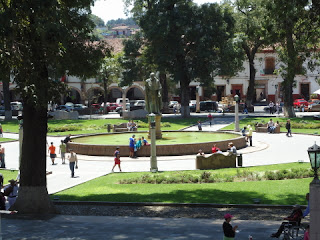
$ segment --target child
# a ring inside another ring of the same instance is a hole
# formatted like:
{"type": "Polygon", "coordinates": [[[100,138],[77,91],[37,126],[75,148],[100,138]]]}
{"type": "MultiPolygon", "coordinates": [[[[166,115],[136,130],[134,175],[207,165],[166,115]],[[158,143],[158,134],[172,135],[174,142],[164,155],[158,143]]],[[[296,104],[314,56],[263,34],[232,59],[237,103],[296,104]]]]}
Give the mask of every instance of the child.
{"type": "Polygon", "coordinates": [[[136,144],[136,148],[139,149],[140,149],[142,145],[142,141],[141,138],[139,138],[136,144]]]}
{"type": "Polygon", "coordinates": [[[122,172],[120,165],[120,156],[119,147],[116,147],[116,151],[114,153],[115,158],[114,159],[114,163],[115,161],[113,168],[112,167],[112,172],[113,172],[116,165],[118,165],[120,172],[122,172]]]}
{"type": "Polygon", "coordinates": [[[145,140],[143,136],[142,139],[142,144],[145,145],[150,145],[146,139],[145,140]]]}
{"type": "Polygon", "coordinates": [[[230,225],[231,219],[233,216],[229,213],[224,215],[225,222],[223,224],[224,240],[229,240],[234,239],[235,235],[235,232],[238,227],[239,226],[232,227],[231,223],[230,225]]]}

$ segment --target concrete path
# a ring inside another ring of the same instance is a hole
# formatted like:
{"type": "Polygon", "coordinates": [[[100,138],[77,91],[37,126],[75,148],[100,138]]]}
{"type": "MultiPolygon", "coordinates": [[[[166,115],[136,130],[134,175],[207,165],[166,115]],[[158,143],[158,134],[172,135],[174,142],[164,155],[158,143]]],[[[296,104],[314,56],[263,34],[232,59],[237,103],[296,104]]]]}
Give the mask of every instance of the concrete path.
{"type": "MultiPolygon", "coordinates": [[[[121,239],[150,240],[164,239],[173,240],[189,240],[201,239],[220,240],[223,238],[222,227],[223,219],[201,219],[177,218],[152,218],[130,217],[87,216],[67,216],[59,215],[41,220],[4,218],[2,221],[2,238],[8,240],[28,239],[47,240],[58,239],[79,240],[90,239],[94,240],[98,239],[115,240],[121,239]]],[[[252,221],[236,220],[231,221],[232,226],[239,225],[239,230],[236,234],[236,239],[246,240],[250,234],[254,239],[261,240],[270,239],[269,235],[276,231],[280,223],[272,221],[252,221]]]]}

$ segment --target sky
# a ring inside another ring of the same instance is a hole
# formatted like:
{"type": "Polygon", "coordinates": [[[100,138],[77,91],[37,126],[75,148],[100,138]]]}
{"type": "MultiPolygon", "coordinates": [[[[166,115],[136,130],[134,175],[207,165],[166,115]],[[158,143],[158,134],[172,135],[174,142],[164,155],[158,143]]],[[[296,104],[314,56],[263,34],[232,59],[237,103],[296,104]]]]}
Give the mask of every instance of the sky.
{"type": "MultiPolygon", "coordinates": [[[[95,4],[92,8],[92,12],[93,14],[98,16],[103,19],[105,23],[109,20],[114,19],[123,18],[127,18],[127,17],[124,12],[124,5],[122,0],[95,0],[95,4]]],[[[200,4],[207,3],[220,2],[220,0],[193,0],[195,3],[200,4]]]]}

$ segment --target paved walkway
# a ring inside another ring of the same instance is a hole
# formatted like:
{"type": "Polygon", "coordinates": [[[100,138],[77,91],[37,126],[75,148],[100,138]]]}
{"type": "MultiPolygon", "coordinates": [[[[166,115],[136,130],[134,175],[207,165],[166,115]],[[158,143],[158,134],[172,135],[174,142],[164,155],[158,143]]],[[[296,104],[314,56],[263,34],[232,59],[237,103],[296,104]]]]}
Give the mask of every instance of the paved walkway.
{"type": "MultiPolygon", "coordinates": [[[[164,239],[171,240],[191,240],[202,239],[219,240],[223,239],[222,230],[223,219],[200,219],[178,218],[152,218],[130,217],[87,216],[64,216],[59,215],[51,218],[46,218],[42,220],[6,218],[2,219],[2,237],[7,240],[30,239],[45,240],[58,239],[79,240],[90,239],[97,240],[95,239],[117,240],[121,239],[150,240],[164,239]]],[[[239,226],[239,230],[236,234],[236,239],[242,240],[247,239],[249,235],[253,235],[253,239],[260,240],[270,239],[270,234],[276,231],[280,223],[272,221],[253,221],[235,220],[230,223],[239,226]]]]}

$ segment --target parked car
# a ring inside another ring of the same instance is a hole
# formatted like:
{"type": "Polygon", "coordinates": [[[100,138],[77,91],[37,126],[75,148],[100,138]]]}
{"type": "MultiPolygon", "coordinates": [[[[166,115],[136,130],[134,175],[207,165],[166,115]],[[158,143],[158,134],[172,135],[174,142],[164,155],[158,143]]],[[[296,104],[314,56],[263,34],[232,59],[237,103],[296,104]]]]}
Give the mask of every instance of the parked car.
{"type": "Polygon", "coordinates": [[[320,110],[320,102],[318,103],[313,103],[308,105],[308,111],[313,112],[319,112],[320,110]]]}
{"type": "Polygon", "coordinates": [[[296,99],[295,101],[294,99],[293,106],[296,108],[300,108],[302,105],[306,107],[308,106],[308,102],[304,99],[296,99]]]}
{"type": "Polygon", "coordinates": [[[64,105],[60,105],[58,106],[57,106],[56,110],[66,111],[69,112],[73,110],[74,109],[70,106],[64,105]]]}
{"type": "Polygon", "coordinates": [[[114,111],[119,107],[122,105],[115,103],[110,103],[108,104],[107,105],[107,111],[109,112],[114,111]]]}
{"type": "MultiPolygon", "coordinates": [[[[213,101],[201,101],[200,104],[200,111],[208,111],[208,112],[212,111],[216,111],[218,110],[218,106],[217,102],[213,101]]],[[[196,107],[194,104],[193,106],[189,106],[191,112],[195,112],[196,111],[196,107]]]]}
{"type": "Polygon", "coordinates": [[[320,100],[318,99],[311,99],[307,101],[309,102],[308,103],[309,105],[315,103],[319,104],[320,102],[320,100]]]}
{"type": "Polygon", "coordinates": [[[5,107],[4,106],[0,106],[0,115],[3,116],[5,115],[5,107]]]}
{"type": "MultiPolygon", "coordinates": [[[[118,113],[122,112],[122,108],[123,108],[121,104],[119,107],[117,107],[115,111],[118,113]]],[[[127,103],[126,106],[126,110],[130,111],[130,103],[127,103]]]]}
{"type": "MultiPolygon", "coordinates": [[[[123,98],[117,98],[116,101],[116,103],[121,105],[123,101],[123,98]]],[[[127,98],[125,99],[126,103],[129,103],[129,99],[127,98]]]]}
{"type": "Polygon", "coordinates": [[[145,100],[137,100],[134,104],[134,106],[140,106],[145,107],[145,100]]]}
{"type": "Polygon", "coordinates": [[[74,104],[74,110],[78,111],[79,110],[85,109],[88,107],[82,104],[74,104]]]}
{"type": "Polygon", "coordinates": [[[23,107],[21,102],[12,102],[10,103],[11,107],[12,110],[16,110],[20,111],[23,110],[23,107]]]}

